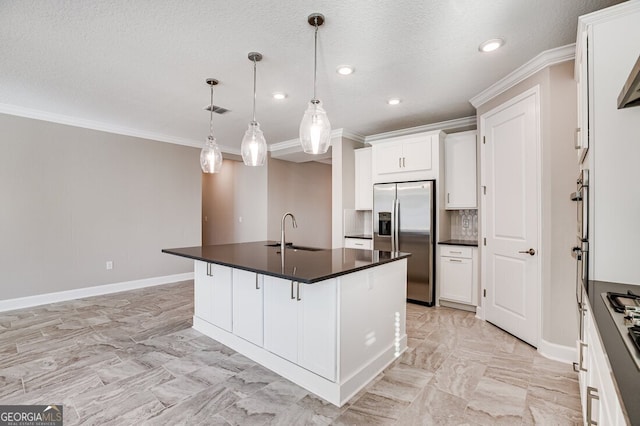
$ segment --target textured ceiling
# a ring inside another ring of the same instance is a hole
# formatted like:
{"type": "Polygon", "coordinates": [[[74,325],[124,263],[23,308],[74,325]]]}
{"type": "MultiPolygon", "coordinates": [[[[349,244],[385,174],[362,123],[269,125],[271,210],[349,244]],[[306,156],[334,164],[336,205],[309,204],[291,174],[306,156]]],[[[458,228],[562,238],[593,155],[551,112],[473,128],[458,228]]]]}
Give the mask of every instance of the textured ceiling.
{"type": "Polygon", "coordinates": [[[299,123],[313,90],[313,28],[306,22],[309,13],[322,12],[327,19],[319,31],[318,58],[318,96],[323,102],[334,129],[343,128],[363,136],[474,115],[469,99],[545,50],[575,42],[577,16],[620,2],[609,0],[420,0],[372,1],[280,0],[276,1],[162,0],[0,0],[0,102],[5,111],[13,107],[103,124],[105,128],[126,129],[198,146],[207,138],[209,112],[202,110],[209,102],[208,76],[220,79],[213,102],[232,111],[225,115],[214,115],[214,129],[219,143],[228,151],[237,151],[252,113],[252,64],[247,58],[248,51],[260,51],[265,57],[258,65],[257,116],[269,144],[297,138],[299,123]],[[505,38],[506,46],[487,55],[477,51],[479,43],[493,37],[505,38]],[[335,70],[340,63],[354,65],[356,72],[350,76],[339,76],[335,70]],[[289,94],[285,101],[275,101],[270,95],[277,90],[289,94]],[[392,108],[385,103],[389,97],[400,97],[403,103],[392,108]]]}

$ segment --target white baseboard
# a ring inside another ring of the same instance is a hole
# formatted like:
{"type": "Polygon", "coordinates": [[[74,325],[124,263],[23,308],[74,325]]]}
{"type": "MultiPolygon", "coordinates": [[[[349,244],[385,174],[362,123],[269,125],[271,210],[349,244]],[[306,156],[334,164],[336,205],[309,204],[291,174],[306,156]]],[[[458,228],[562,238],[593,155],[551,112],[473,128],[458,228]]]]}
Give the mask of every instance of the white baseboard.
{"type": "Polygon", "coordinates": [[[61,302],[88,297],[108,294],[171,283],[194,279],[194,272],[176,274],[130,281],[76,289],[64,291],[4,300],[0,300],[0,312],[26,308],[52,303],[61,302]]]}
{"type": "Polygon", "coordinates": [[[484,312],[482,308],[482,306],[477,306],[476,309],[476,314],[475,316],[476,318],[484,321],[485,320],[484,316],[484,312]]]}
{"type": "Polygon", "coordinates": [[[550,359],[565,363],[570,364],[576,361],[576,348],[571,346],[565,346],[549,342],[543,339],[541,339],[537,350],[540,354],[550,359]]]}

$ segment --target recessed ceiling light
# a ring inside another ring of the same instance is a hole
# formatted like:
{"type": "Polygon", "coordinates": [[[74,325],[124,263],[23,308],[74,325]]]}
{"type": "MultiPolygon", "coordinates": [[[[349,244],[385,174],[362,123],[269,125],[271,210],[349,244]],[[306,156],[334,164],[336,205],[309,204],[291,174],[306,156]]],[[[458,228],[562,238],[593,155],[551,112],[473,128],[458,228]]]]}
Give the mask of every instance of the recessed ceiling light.
{"type": "Polygon", "coordinates": [[[354,72],[354,68],[352,66],[348,65],[341,65],[336,69],[337,73],[341,74],[342,75],[349,75],[353,73],[354,72]]]}
{"type": "Polygon", "coordinates": [[[479,51],[484,52],[490,52],[495,50],[499,48],[505,44],[505,40],[498,38],[494,39],[491,39],[486,41],[479,46],[479,51]]]}
{"type": "Polygon", "coordinates": [[[392,98],[387,101],[387,103],[390,105],[398,105],[401,101],[400,99],[396,98],[392,98]]]}
{"type": "Polygon", "coordinates": [[[282,100],[286,98],[288,96],[284,93],[280,92],[276,92],[274,93],[273,94],[273,98],[277,100],[282,100]]]}

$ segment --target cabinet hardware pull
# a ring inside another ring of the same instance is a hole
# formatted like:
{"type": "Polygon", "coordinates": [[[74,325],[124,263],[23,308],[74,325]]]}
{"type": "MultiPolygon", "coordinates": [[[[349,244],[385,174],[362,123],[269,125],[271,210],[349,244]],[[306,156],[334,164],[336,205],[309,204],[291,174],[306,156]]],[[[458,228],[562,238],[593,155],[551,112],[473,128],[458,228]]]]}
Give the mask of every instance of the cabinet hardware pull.
{"type": "Polygon", "coordinates": [[[459,259],[449,259],[450,262],[455,262],[460,263],[463,261],[459,259]]]}
{"type": "Polygon", "coordinates": [[[575,129],[574,140],[574,145],[576,150],[580,149],[580,140],[579,136],[581,132],[581,128],[577,128],[575,129]]]}
{"type": "Polygon", "coordinates": [[[207,267],[206,274],[208,276],[213,276],[212,269],[212,265],[211,263],[207,263],[207,267]]]}
{"type": "Polygon", "coordinates": [[[294,294],[294,281],[291,281],[291,300],[294,300],[295,299],[294,294]]]}
{"type": "Polygon", "coordinates": [[[447,193],[447,203],[450,203],[450,193],[447,193]]]}
{"type": "Polygon", "coordinates": [[[398,158],[399,162],[399,166],[397,167],[401,168],[402,166],[402,158],[400,157],[398,158]]]}
{"type": "Polygon", "coordinates": [[[406,157],[403,157],[402,159],[403,167],[406,167],[406,157]]]}
{"type": "Polygon", "coordinates": [[[255,286],[256,290],[259,290],[260,289],[259,284],[258,278],[258,274],[256,272],[255,277],[255,286]]]}
{"type": "Polygon", "coordinates": [[[594,387],[587,386],[587,396],[586,394],[587,399],[586,416],[587,425],[598,425],[598,423],[592,419],[593,406],[593,400],[599,400],[598,389],[594,387]]]}
{"type": "Polygon", "coordinates": [[[580,341],[579,346],[579,357],[578,370],[580,371],[587,372],[588,370],[584,367],[583,363],[584,359],[584,354],[583,349],[588,347],[588,345],[580,341]]]}
{"type": "Polygon", "coordinates": [[[460,251],[450,251],[450,253],[461,254],[463,253],[460,251]]]}
{"type": "Polygon", "coordinates": [[[300,293],[300,282],[297,282],[297,301],[300,301],[301,300],[300,293]]]}

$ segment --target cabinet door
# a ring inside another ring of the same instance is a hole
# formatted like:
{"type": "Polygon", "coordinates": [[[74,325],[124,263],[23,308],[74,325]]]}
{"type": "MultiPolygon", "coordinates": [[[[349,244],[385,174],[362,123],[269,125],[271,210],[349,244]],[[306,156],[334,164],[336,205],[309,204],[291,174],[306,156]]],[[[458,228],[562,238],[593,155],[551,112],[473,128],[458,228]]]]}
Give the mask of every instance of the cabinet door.
{"type": "Polygon", "coordinates": [[[212,265],[202,261],[194,261],[194,315],[210,323],[213,323],[213,275],[210,269],[212,265]]]}
{"type": "Polygon", "coordinates": [[[374,156],[373,161],[375,162],[376,172],[378,174],[396,173],[402,170],[402,143],[396,142],[392,143],[387,143],[375,146],[374,149],[374,156]]]}
{"type": "Polygon", "coordinates": [[[373,202],[372,169],[372,152],[371,148],[365,148],[363,149],[359,149],[354,152],[355,156],[355,210],[372,210],[373,202]]]}
{"type": "Polygon", "coordinates": [[[297,283],[279,278],[268,276],[264,276],[264,348],[275,354],[292,362],[297,363],[298,351],[298,309],[299,305],[296,296],[296,289],[297,283]]]}
{"type": "Polygon", "coordinates": [[[410,172],[413,171],[424,171],[432,169],[432,136],[422,136],[414,140],[409,140],[404,142],[402,148],[402,171],[410,172]]]}
{"type": "Polygon", "coordinates": [[[300,284],[298,328],[298,365],[326,378],[332,381],[336,381],[337,339],[337,283],[335,278],[321,282],[312,284],[300,284]]]}
{"type": "Polygon", "coordinates": [[[233,333],[259,346],[263,346],[263,276],[252,272],[237,269],[233,269],[233,333]]]}
{"type": "Polygon", "coordinates": [[[446,209],[458,209],[477,208],[476,161],[476,131],[448,135],[445,140],[445,184],[446,192],[445,205],[446,209]]]}
{"type": "Polygon", "coordinates": [[[440,263],[441,283],[440,297],[446,299],[463,303],[471,304],[473,301],[473,268],[472,259],[463,258],[441,257],[440,263]]]}
{"type": "Polygon", "coordinates": [[[215,264],[211,264],[211,272],[213,276],[212,322],[215,325],[231,333],[232,327],[232,268],[215,264]]]}
{"type": "Polygon", "coordinates": [[[195,315],[204,320],[228,331],[231,331],[232,323],[232,279],[231,268],[215,264],[195,260],[194,306],[195,315]]]}

